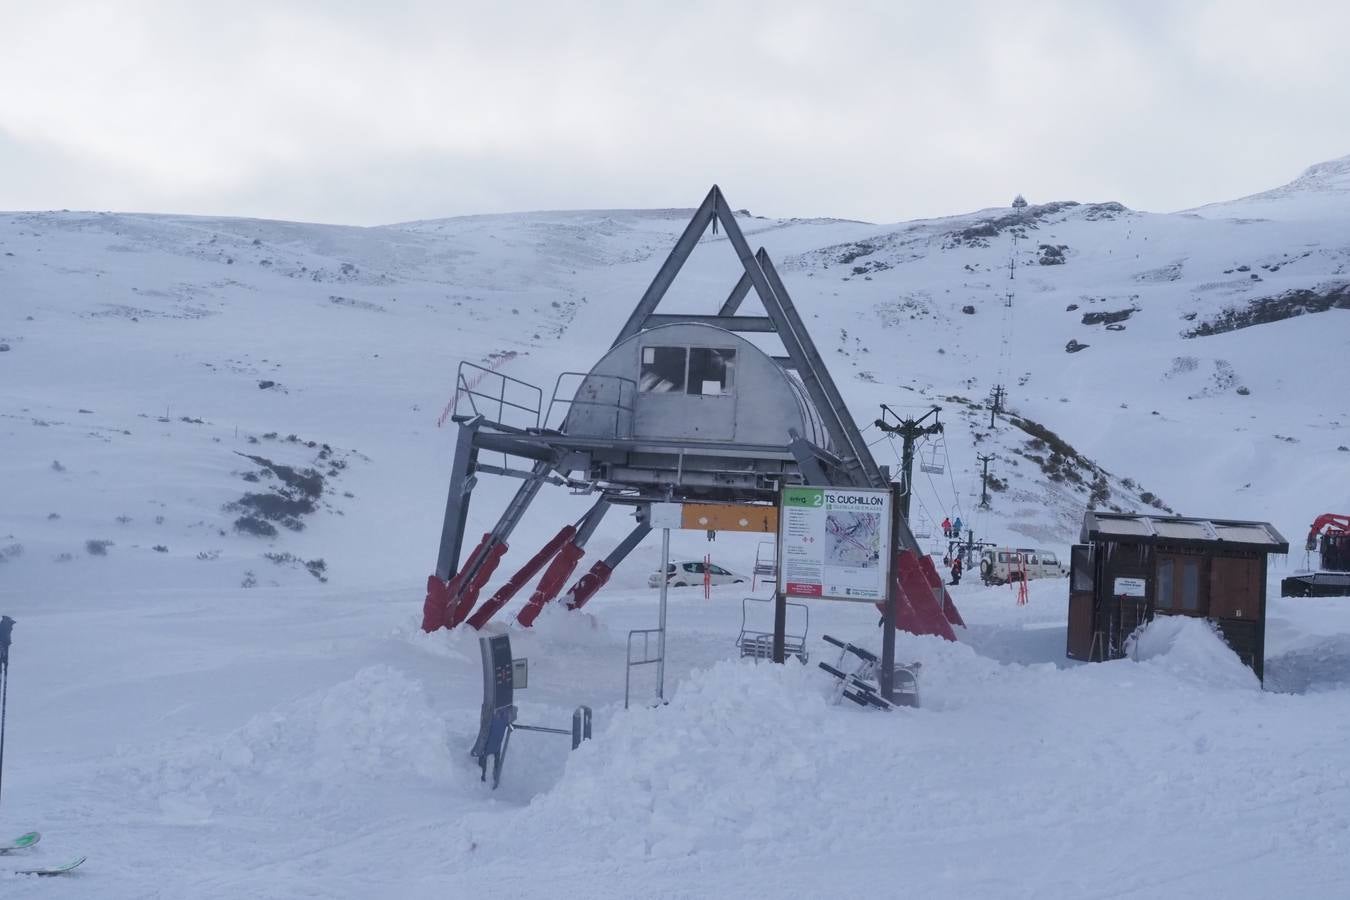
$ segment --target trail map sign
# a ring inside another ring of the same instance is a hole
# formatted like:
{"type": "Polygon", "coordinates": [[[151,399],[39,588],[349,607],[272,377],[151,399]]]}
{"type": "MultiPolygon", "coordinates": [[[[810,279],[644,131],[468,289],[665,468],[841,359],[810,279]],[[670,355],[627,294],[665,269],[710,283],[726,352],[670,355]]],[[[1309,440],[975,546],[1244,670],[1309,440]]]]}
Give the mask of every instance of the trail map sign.
{"type": "Polygon", "coordinates": [[[790,487],[782,490],[779,524],[779,591],[788,596],[880,603],[886,599],[890,557],[891,494],[886,490],[838,488],[790,487]]]}

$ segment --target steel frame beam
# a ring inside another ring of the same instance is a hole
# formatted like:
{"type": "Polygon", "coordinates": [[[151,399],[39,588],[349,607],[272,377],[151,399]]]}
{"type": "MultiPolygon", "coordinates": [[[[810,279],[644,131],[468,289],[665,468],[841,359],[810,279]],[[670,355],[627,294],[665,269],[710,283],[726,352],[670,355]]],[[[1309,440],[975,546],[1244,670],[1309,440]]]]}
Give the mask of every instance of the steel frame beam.
{"type": "Polygon", "coordinates": [[[778,334],[788,354],[784,367],[795,369],[823,421],[842,463],[847,482],[856,486],[884,487],[886,482],[859,431],[774,266],[763,247],[755,254],[749,245],[719,187],[713,185],[617,337],[615,345],[649,327],[676,322],[696,322],[716,325],[731,331],[756,331],[778,334]],[[664,315],[654,312],[708,227],[720,222],[744,270],[717,316],[664,315]],[[755,317],[735,315],[752,287],[768,315],[755,317]]]}
{"type": "Polygon", "coordinates": [[[743,273],[719,311],[718,316],[732,316],[736,315],[741,304],[753,286],[753,282],[748,272],[743,273]]]}
{"type": "Polygon", "coordinates": [[[443,522],[443,528],[435,573],[443,581],[447,581],[457,569],[461,552],[471,493],[474,484],[473,473],[477,459],[477,448],[475,439],[484,417],[478,416],[460,424],[452,465],[449,490],[443,522]]]}
{"type": "Polygon", "coordinates": [[[768,334],[777,330],[771,317],[761,316],[670,314],[660,314],[654,313],[645,320],[646,327],[655,327],[671,324],[702,324],[711,325],[735,332],[742,333],[763,332],[768,334]]]}
{"type": "Polygon", "coordinates": [[[683,265],[714,218],[716,206],[720,197],[720,190],[715,184],[705,197],[687,226],[616,338],[612,346],[618,344],[641,331],[648,317],[660,302],[683,265]]]}
{"type": "MultiPolygon", "coordinates": [[[[779,325],[780,333],[785,331],[791,334],[793,345],[784,342],[790,356],[798,362],[797,371],[818,409],[832,438],[839,443],[834,449],[842,456],[852,456],[860,467],[865,481],[859,486],[884,487],[885,483],[876,464],[823,360],[810,337],[766,251],[761,247],[755,258],[776,301],[773,309],[766,308],[779,325]]],[[[728,229],[728,239],[736,246],[739,241],[738,253],[748,253],[749,249],[738,229],[734,234],[728,229]]]]}

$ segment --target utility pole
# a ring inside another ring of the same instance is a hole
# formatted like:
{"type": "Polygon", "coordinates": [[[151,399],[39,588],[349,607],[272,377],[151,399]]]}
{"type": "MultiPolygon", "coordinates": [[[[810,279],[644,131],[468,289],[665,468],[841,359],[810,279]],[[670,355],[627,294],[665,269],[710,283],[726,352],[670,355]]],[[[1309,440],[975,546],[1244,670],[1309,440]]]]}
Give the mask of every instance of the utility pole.
{"type": "Polygon", "coordinates": [[[881,404],[882,418],[875,420],[875,425],[884,432],[901,435],[903,442],[901,474],[903,489],[900,499],[900,507],[904,520],[908,523],[910,515],[910,500],[912,492],[912,470],[915,446],[918,438],[943,432],[943,426],[937,418],[941,408],[936,406],[919,418],[908,417],[903,419],[886,405],[881,404]],[[888,424],[885,419],[887,413],[897,420],[895,424],[888,424]],[[927,425],[921,424],[931,416],[935,419],[927,425]]]}
{"type": "Polygon", "coordinates": [[[990,455],[977,455],[977,459],[982,463],[982,482],[981,493],[982,497],[980,507],[986,510],[990,508],[987,486],[988,478],[988,466],[994,457],[991,453],[990,455]]]}
{"type": "Polygon", "coordinates": [[[993,429],[995,422],[995,414],[1002,412],[1002,400],[1005,392],[1002,384],[994,386],[990,411],[990,422],[989,427],[993,429]]]}

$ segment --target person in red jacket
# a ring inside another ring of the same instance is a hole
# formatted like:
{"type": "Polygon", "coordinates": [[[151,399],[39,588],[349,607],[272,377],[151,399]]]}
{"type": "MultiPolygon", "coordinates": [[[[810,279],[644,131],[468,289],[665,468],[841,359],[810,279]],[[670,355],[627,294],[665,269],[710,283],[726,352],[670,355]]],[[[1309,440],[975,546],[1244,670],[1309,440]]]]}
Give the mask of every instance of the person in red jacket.
{"type": "Polygon", "coordinates": [[[959,553],[954,559],[951,566],[952,581],[949,583],[953,586],[959,585],[963,566],[959,553]]]}
{"type": "Polygon", "coordinates": [[[951,538],[952,524],[949,518],[945,517],[941,524],[944,533],[944,537],[951,538]]]}

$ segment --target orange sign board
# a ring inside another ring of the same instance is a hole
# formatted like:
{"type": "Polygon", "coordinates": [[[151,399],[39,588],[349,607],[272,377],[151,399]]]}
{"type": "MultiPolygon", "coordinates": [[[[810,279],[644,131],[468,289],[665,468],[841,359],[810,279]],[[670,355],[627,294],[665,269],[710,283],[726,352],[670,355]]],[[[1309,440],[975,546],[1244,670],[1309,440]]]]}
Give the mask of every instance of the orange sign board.
{"type": "Polygon", "coordinates": [[[684,504],[682,512],[682,527],[686,529],[719,531],[776,533],[778,528],[778,510],[776,506],[743,504],[684,504]]]}

